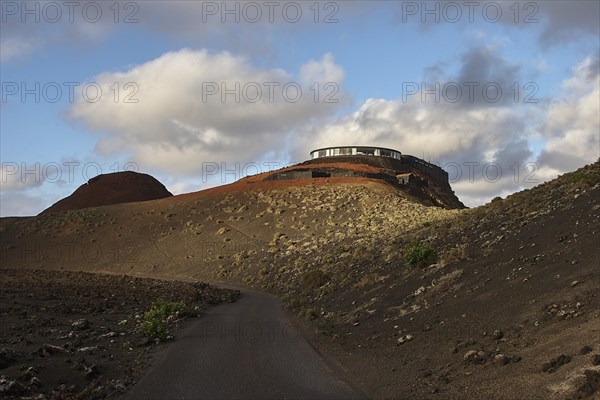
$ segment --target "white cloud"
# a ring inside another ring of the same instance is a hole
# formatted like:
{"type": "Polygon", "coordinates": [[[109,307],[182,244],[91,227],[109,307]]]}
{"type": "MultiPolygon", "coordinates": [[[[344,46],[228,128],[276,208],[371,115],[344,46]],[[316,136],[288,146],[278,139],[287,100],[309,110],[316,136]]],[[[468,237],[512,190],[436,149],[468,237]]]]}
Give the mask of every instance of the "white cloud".
{"type": "Polygon", "coordinates": [[[69,116],[84,123],[89,129],[102,133],[96,149],[104,155],[126,152],[145,169],[157,168],[174,174],[193,175],[200,170],[202,162],[244,162],[260,160],[274,149],[282,149],[291,134],[331,115],[347,102],[348,96],[343,89],[343,69],[335,63],[332,54],[325,54],[322,60],[312,60],[300,68],[299,79],[283,69],[261,69],[254,67],[244,58],[225,52],[211,55],[207,50],[183,50],[167,53],[156,59],[122,72],[101,74],[94,79],[102,88],[103,96],[95,104],[79,98],[68,112],[69,116]],[[327,83],[334,83],[339,90],[335,96],[339,103],[325,103],[324,88],[327,83]],[[140,89],[134,96],[138,103],[124,103],[125,94],[132,94],[135,87],[140,89]],[[120,101],[114,102],[114,83],[121,89],[120,101]],[[314,88],[315,82],[321,89],[317,98],[314,88]]]}
{"type": "Polygon", "coordinates": [[[4,217],[15,216],[29,216],[36,215],[49,205],[48,202],[48,198],[45,196],[30,195],[22,192],[3,192],[0,195],[0,216],[4,217]]]}
{"type": "Polygon", "coordinates": [[[584,164],[596,161],[600,156],[600,73],[598,57],[589,56],[573,68],[573,75],[563,83],[564,95],[550,106],[545,124],[542,132],[547,141],[545,146],[539,158],[540,167],[549,171],[550,176],[577,168],[584,164]]]}
{"type": "Polygon", "coordinates": [[[30,54],[36,46],[33,42],[25,38],[19,37],[11,37],[0,40],[0,63],[4,63],[23,56],[30,54]]]}
{"type": "MultiPolygon", "coordinates": [[[[106,92],[116,81],[122,86],[127,82],[136,82],[140,87],[137,104],[115,103],[109,96],[94,104],[79,101],[70,109],[70,115],[101,134],[96,150],[105,154],[125,152],[144,169],[173,175],[183,180],[200,174],[205,162],[244,163],[268,159],[305,160],[310,149],[335,145],[372,144],[393,148],[459,170],[460,176],[453,186],[465,204],[473,206],[492,198],[529,187],[598,159],[598,131],[599,94],[597,58],[589,57],[574,68],[572,77],[563,82],[563,96],[552,103],[544,100],[532,106],[512,101],[489,103],[479,96],[470,101],[455,102],[424,100],[418,94],[407,99],[368,99],[353,113],[333,119],[347,97],[343,89],[344,69],[336,64],[331,54],[325,54],[321,60],[311,60],[299,69],[297,81],[301,83],[305,95],[295,104],[278,97],[271,103],[265,96],[255,103],[245,101],[242,93],[239,103],[231,93],[223,99],[217,94],[203,98],[203,84],[224,82],[230,90],[239,82],[241,88],[248,83],[278,82],[281,86],[295,80],[292,73],[279,69],[257,69],[244,58],[227,53],[211,54],[206,51],[181,50],[167,54],[124,72],[100,74],[96,79],[106,92]],[[339,79],[341,104],[328,104],[315,102],[307,86],[315,80],[321,83],[339,79]],[[539,158],[535,160],[528,141],[533,137],[545,140],[539,158]]],[[[497,55],[494,47],[466,50],[456,74],[445,72],[442,82],[471,82],[480,80],[495,82],[518,80],[521,70],[497,55]]],[[[190,186],[180,183],[176,192],[190,186]]]]}
{"type": "Polygon", "coordinates": [[[330,52],[324,55],[323,60],[311,60],[300,68],[300,79],[305,83],[309,85],[313,84],[315,82],[344,82],[344,72],[343,68],[335,63],[334,57],[330,52]]]}
{"type": "Polygon", "coordinates": [[[30,164],[11,162],[3,162],[0,166],[0,191],[4,192],[9,190],[16,191],[37,187],[42,185],[46,179],[46,175],[50,170],[50,173],[61,173],[61,171],[54,168],[49,168],[45,165],[38,164],[30,164]]]}
{"type": "Polygon", "coordinates": [[[373,144],[397,149],[405,154],[411,154],[437,163],[446,168],[456,182],[452,184],[461,200],[471,206],[481,203],[481,198],[491,198],[501,191],[519,189],[520,183],[514,181],[509,168],[516,163],[522,166],[532,154],[527,147],[525,121],[531,115],[507,107],[471,109],[458,108],[452,105],[432,104],[413,101],[370,99],[364,103],[358,111],[323,127],[317,127],[309,134],[302,135],[298,148],[302,148],[312,143],[314,148],[341,145],[364,145],[373,144]],[[497,179],[497,168],[502,175],[497,179]]]}
{"type": "MultiPolygon", "coordinates": [[[[315,127],[297,138],[297,148],[371,144],[395,148],[406,154],[412,154],[437,163],[446,168],[453,179],[452,185],[460,199],[469,206],[479,205],[498,195],[502,196],[543,182],[597,160],[600,155],[600,104],[598,59],[590,56],[573,69],[573,76],[564,82],[562,96],[554,102],[542,101],[537,105],[529,107],[521,103],[510,102],[487,104],[479,99],[468,104],[428,101],[423,101],[418,94],[405,100],[368,99],[357,111],[321,127],[315,127]],[[534,159],[528,141],[534,138],[545,138],[539,159],[534,159]]],[[[477,81],[476,77],[495,82],[495,74],[509,71],[518,79],[518,70],[491,52],[468,50],[457,77],[446,76],[447,81],[477,81]]]]}

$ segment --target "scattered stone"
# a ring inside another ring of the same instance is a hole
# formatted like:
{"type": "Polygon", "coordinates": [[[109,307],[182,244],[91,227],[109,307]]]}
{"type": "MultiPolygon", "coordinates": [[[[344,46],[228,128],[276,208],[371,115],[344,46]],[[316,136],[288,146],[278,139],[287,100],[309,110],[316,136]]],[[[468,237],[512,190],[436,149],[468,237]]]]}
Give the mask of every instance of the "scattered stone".
{"type": "Polygon", "coordinates": [[[464,360],[465,361],[470,362],[474,360],[477,356],[477,351],[473,350],[469,350],[471,351],[466,352],[463,358],[464,360]]]}
{"type": "Polygon", "coordinates": [[[32,367],[27,367],[19,377],[18,380],[25,381],[31,380],[31,379],[37,375],[37,371],[32,367]]]}
{"type": "Polygon", "coordinates": [[[474,364],[483,364],[491,360],[492,356],[492,355],[487,353],[487,352],[481,350],[477,351],[473,350],[471,350],[466,353],[465,354],[463,358],[466,362],[474,364]]]}
{"type": "Polygon", "coordinates": [[[572,358],[570,355],[561,354],[561,355],[542,365],[542,371],[548,373],[552,373],[558,370],[561,366],[570,362],[572,358]]]}
{"type": "Polygon", "coordinates": [[[83,347],[77,350],[79,352],[89,352],[94,351],[98,349],[98,346],[86,346],[88,347],[83,347]]]}
{"type": "Polygon", "coordinates": [[[508,364],[511,360],[510,358],[503,354],[499,354],[495,356],[494,360],[497,365],[503,366],[508,364]]]}
{"type": "Polygon", "coordinates": [[[77,330],[84,330],[89,329],[89,321],[86,319],[81,319],[72,323],[72,329],[77,330]]]}
{"type": "Polygon", "coordinates": [[[42,385],[42,384],[39,378],[34,376],[30,379],[29,384],[30,386],[41,387],[42,385]]]}
{"type": "Polygon", "coordinates": [[[493,332],[493,336],[492,336],[494,340],[498,340],[502,338],[504,335],[503,331],[501,330],[496,330],[493,332]]]}
{"type": "Polygon", "coordinates": [[[0,393],[4,395],[13,396],[21,396],[29,392],[27,388],[21,384],[13,380],[11,380],[4,376],[0,376],[0,393]]]}
{"type": "Polygon", "coordinates": [[[585,355],[590,353],[591,351],[592,353],[592,348],[589,346],[583,346],[580,350],[579,354],[581,355],[585,355]]]}
{"type": "Polygon", "coordinates": [[[585,370],[580,384],[574,397],[579,399],[583,398],[587,398],[591,396],[595,393],[600,389],[600,372],[596,370],[585,370]]]}
{"type": "Polygon", "coordinates": [[[422,286],[418,288],[414,293],[414,295],[419,295],[425,292],[426,292],[427,288],[424,286],[422,286]]]}
{"type": "MultiPolygon", "coordinates": [[[[46,353],[50,355],[57,354],[67,353],[66,349],[62,347],[49,344],[45,343],[47,344],[43,344],[42,349],[42,353],[46,353]]],[[[40,352],[38,349],[38,353],[40,352]]]]}
{"type": "Polygon", "coordinates": [[[600,364],[600,354],[596,354],[591,357],[591,362],[593,366],[599,366],[600,364]]]}
{"type": "Polygon", "coordinates": [[[414,338],[414,336],[410,334],[403,336],[399,338],[398,338],[397,342],[402,345],[403,344],[413,340],[414,338]]]}
{"type": "Polygon", "coordinates": [[[577,286],[580,282],[581,281],[576,280],[571,283],[571,287],[573,287],[577,286]]]}

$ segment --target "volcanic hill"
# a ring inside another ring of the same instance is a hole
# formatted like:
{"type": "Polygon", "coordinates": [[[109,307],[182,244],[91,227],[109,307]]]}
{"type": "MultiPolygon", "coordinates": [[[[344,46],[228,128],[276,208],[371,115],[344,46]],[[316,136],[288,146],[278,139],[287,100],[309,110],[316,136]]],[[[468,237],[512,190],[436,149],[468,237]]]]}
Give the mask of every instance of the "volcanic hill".
{"type": "Polygon", "coordinates": [[[40,214],[57,212],[115,204],[154,200],[172,196],[172,195],[160,182],[150,175],[129,171],[98,175],[79,187],[76,191],[66,198],[62,199],[45,210],[40,214]]]}
{"type": "Polygon", "coordinates": [[[2,268],[85,271],[220,282],[270,291],[297,317],[314,344],[341,372],[370,398],[427,399],[451,398],[536,399],[595,398],[600,390],[600,273],[599,261],[600,191],[600,161],[536,187],[473,209],[465,209],[446,183],[418,169],[400,170],[385,160],[329,158],[313,160],[285,169],[247,177],[233,184],[193,193],[137,203],[117,204],[40,215],[36,217],[0,220],[2,268]],[[414,248],[428,250],[426,263],[414,263],[410,256],[414,248]]]}

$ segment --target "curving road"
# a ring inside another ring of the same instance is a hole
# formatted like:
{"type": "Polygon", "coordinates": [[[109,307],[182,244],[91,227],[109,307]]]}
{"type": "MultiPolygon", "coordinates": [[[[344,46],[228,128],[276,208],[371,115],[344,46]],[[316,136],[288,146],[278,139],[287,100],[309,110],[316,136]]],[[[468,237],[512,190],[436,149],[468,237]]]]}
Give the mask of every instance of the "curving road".
{"type": "Polygon", "coordinates": [[[204,399],[358,399],[364,398],[336,376],[309,344],[303,339],[284,313],[275,297],[264,293],[243,291],[242,297],[235,303],[216,306],[206,315],[193,323],[179,334],[177,340],[168,346],[163,355],[124,398],[133,400],[204,399]]]}

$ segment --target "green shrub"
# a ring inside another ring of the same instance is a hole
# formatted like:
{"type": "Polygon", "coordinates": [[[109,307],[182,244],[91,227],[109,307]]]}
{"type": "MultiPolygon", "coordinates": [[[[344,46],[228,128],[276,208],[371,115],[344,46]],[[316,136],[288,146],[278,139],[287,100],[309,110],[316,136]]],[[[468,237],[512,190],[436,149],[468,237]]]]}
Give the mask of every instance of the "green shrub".
{"type": "Polygon", "coordinates": [[[177,313],[181,313],[186,310],[186,306],[184,303],[176,302],[168,302],[162,299],[160,299],[154,302],[148,311],[144,313],[144,322],[142,327],[145,334],[149,337],[165,341],[169,333],[169,329],[167,320],[169,316],[174,315],[177,313]]]}
{"type": "Polygon", "coordinates": [[[405,252],[404,259],[407,264],[412,267],[425,267],[432,264],[436,262],[438,258],[437,252],[429,245],[422,242],[417,241],[410,243],[405,252]]]}

